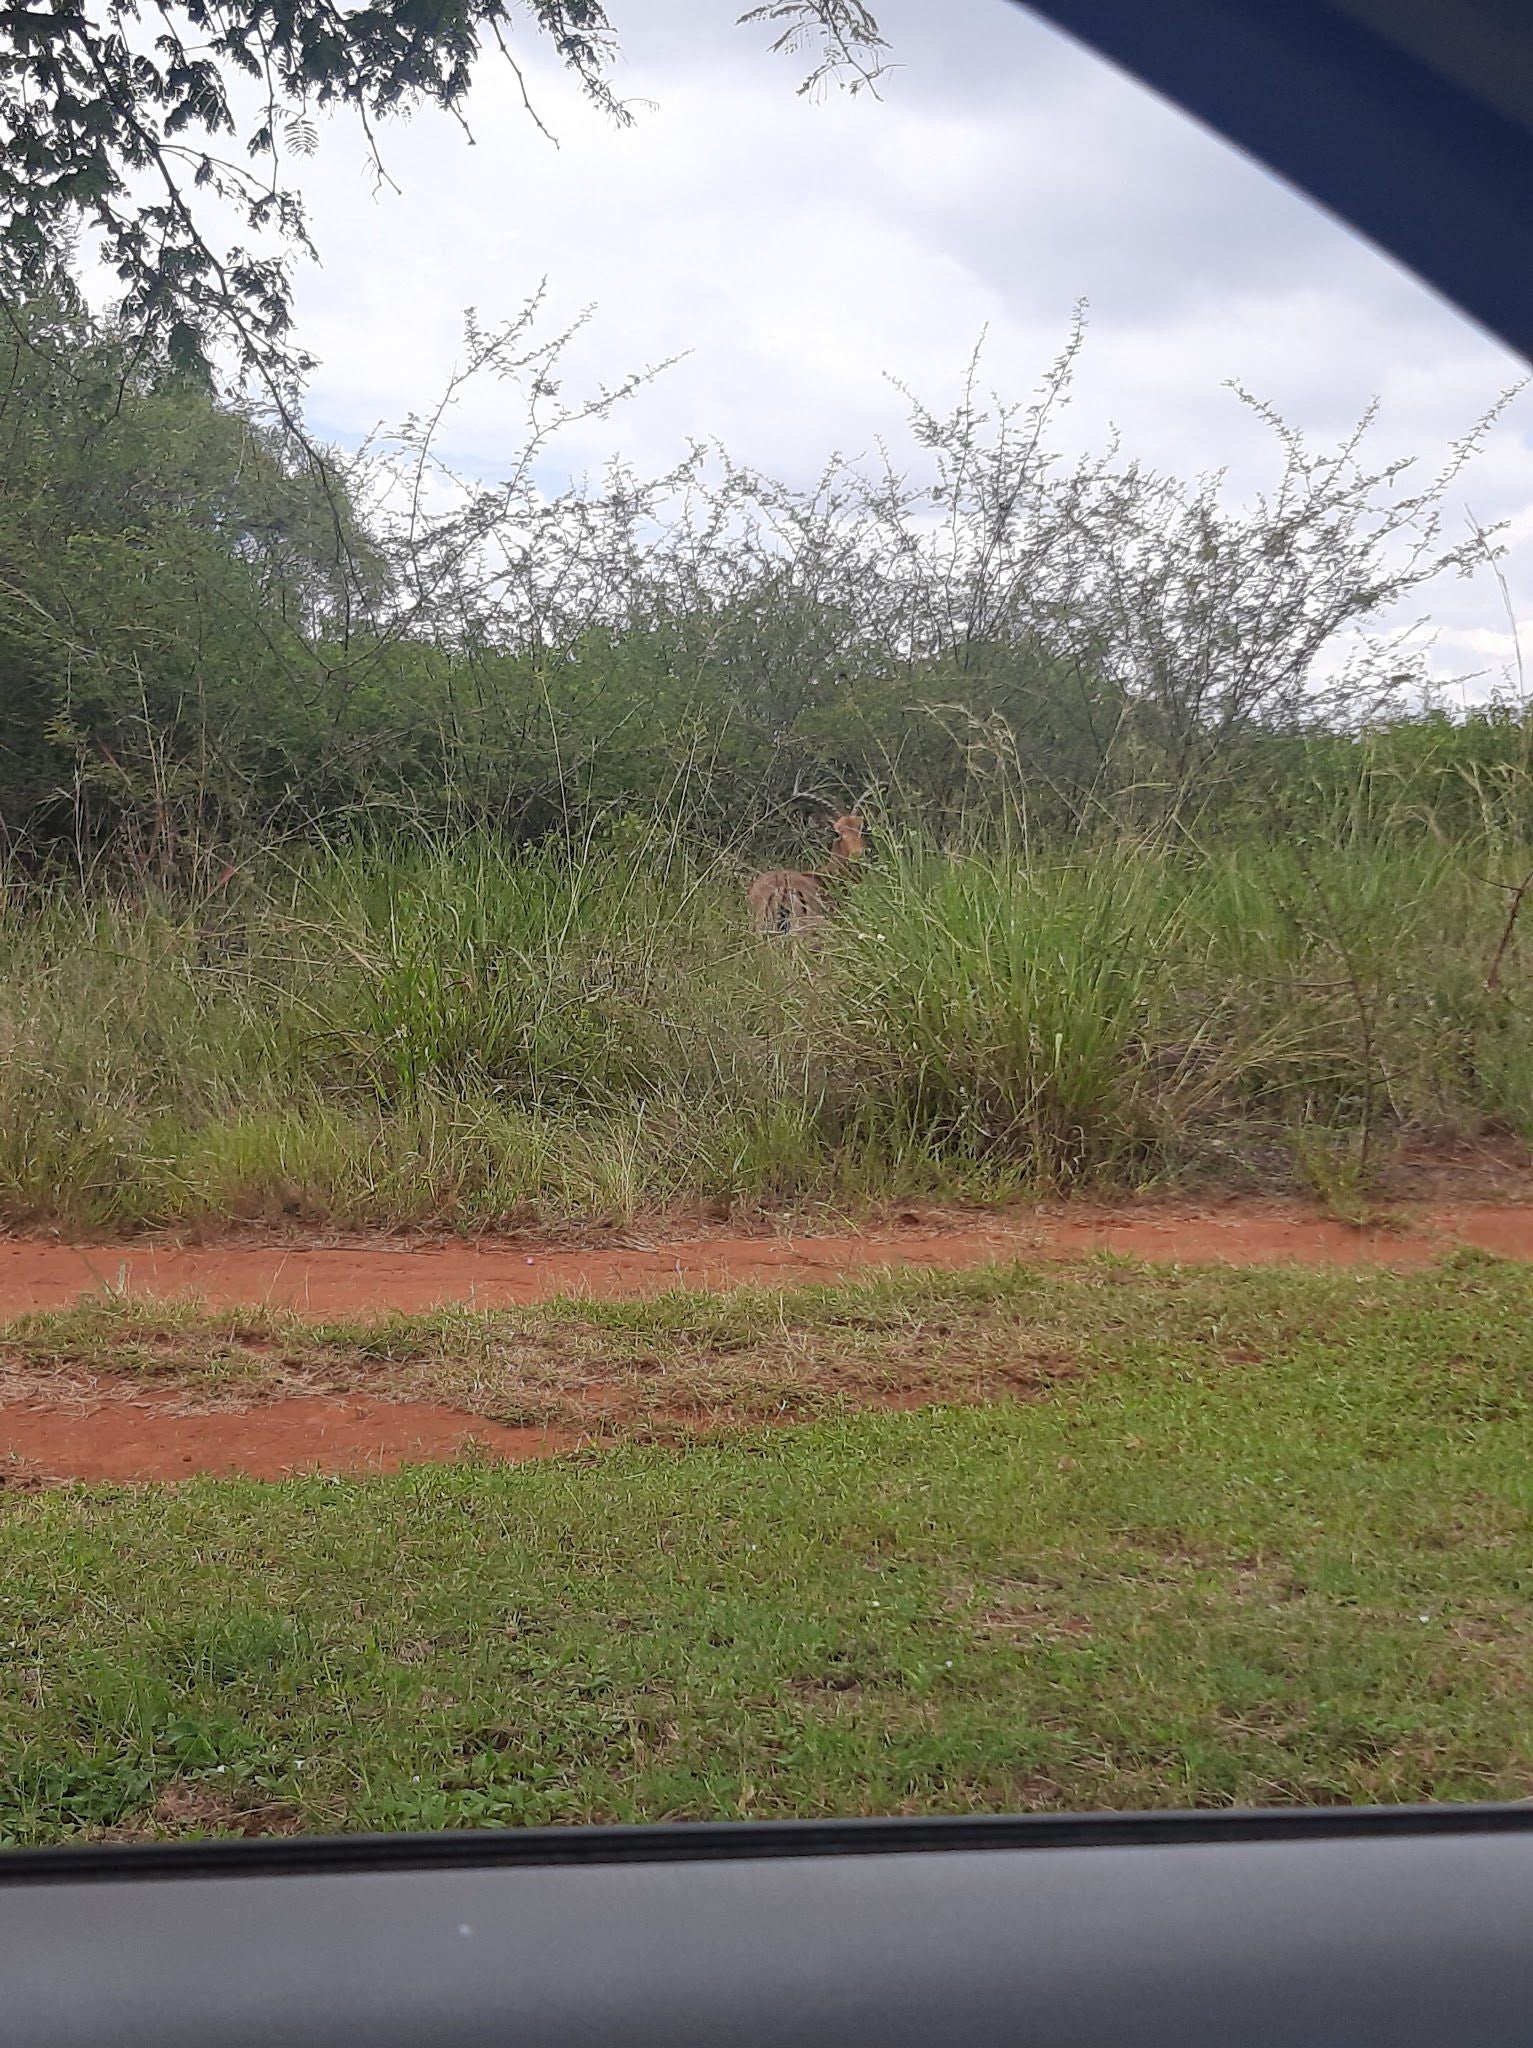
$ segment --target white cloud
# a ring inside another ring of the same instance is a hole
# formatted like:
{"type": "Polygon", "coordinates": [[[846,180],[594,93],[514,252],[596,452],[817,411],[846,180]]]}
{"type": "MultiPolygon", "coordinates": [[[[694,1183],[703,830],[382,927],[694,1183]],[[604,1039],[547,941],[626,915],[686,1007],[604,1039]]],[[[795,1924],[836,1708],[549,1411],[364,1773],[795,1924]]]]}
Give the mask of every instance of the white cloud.
{"type": "MultiPolygon", "coordinates": [[[[573,470],[594,469],[614,450],[658,471],[693,437],[719,436],[738,457],[805,481],[833,448],[855,454],[899,430],[903,410],[885,371],[938,401],[950,393],[982,326],[989,374],[1008,394],[1024,394],[1059,347],[1076,297],[1092,301],[1091,332],[1068,434],[1092,439],[1116,421],[1130,449],[1180,472],[1227,468],[1237,490],[1270,475],[1270,444],[1222,384],[1236,377],[1316,437],[1339,436],[1379,394],[1378,451],[1437,458],[1520,366],[1391,263],[1181,115],[1002,0],[886,0],[878,7],[900,62],[881,101],[795,98],[793,73],[733,23],[731,0],[633,0],[614,10],[626,47],[620,90],[658,103],[626,131],[603,121],[542,55],[527,64],[534,98],[561,142],[556,149],[525,119],[514,82],[489,62],[469,109],[473,149],[447,120],[427,116],[385,132],[385,155],[403,195],[372,195],[357,138],[337,123],[303,177],[325,266],[300,278],[299,336],[321,359],[310,408],[317,429],[349,441],[433,397],[453,360],[466,304],[488,319],[513,310],[545,274],[555,319],[595,301],[599,314],[570,351],[571,390],[683,350],[687,358],[613,419],[573,434],[564,455],[573,470]]],[[[1481,521],[1511,520],[1513,596],[1526,611],[1533,591],[1532,405],[1524,399],[1500,425],[1461,493],[1481,521]]],[[[1489,576],[1437,593],[1438,667],[1499,658],[1503,601],[1489,576]]],[[[505,468],[520,426],[503,393],[490,385],[468,395],[447,432],[454,458],[487,475],[505,468]]]]}

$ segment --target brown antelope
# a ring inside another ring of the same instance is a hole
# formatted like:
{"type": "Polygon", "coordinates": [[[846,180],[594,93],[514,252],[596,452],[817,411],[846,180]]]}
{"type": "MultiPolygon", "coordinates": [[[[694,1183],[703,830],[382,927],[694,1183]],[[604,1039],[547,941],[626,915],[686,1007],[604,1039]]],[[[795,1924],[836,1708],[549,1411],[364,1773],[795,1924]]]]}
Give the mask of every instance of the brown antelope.
{"type": "Polygon", "coordinates": [[[823,868],[816,872],[781,869],[759,874],[750,884],[747,892],[752,921],[758,932],[800,935],[822,925],[831,905],[831,893],[837,882],[853,873],[866,852],[865,827],[857,813],[845,813],[830,820],[836,838],[823,868]]]}

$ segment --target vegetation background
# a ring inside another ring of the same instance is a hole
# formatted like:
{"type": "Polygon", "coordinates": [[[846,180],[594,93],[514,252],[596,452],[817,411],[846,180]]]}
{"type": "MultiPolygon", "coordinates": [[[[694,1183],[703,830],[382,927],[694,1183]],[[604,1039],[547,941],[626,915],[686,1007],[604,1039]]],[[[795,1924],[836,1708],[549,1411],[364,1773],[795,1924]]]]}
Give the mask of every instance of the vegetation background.
{"type": "Polygon", "coordinates": [[[1270,413],[1278,482],[1265,500],[1232,508],[1217,479],[1158,476],[1114,448],[1066,461],[1054,430],[1084,336],[1078,325],[1031,397],[990,394],[977,353],[957,406],[940,416],[907,393],[920,474],[829,464],[800,491],[699,446],[657,479],[621,470],[550,495],[541,461],[562,427],[609,413],[631,387],[569,399],[540,299],[500,329],[468,323],[461,369],[438,405],[351,459],[316,447],[277,410],[220,397],[201,370],[90,314],[62,276],[14,312],[0,344],[0,796],[7,895],[0,941],[0,1217],[110,1228],[238,1217],[467,1226],[628,1216],[642,1208],[977,1196],[1180,1177],[1292,1181],[1352,1201],[1402,1143],[1528,1134],[1531,1063],[1516,920],[1533,862],[1533,728],[1519,696],[1458,717],[1432,706],[1413,638],[1386,629],[1436,578],[1495,563],[1495,536],[1450,533],[1444,511],[1484,420],[1429,474],[1368,463],[1368,429],[1318,452],[1270,413]],[[829,812],[852,804],[872,820],[874,855],[817,945],[759,943],[747,932],[741,887],[756,865],[818,860],[829,812]],[[527,416],[519,465],[494,483],[449,476],[436,452],[442,423],[473,377],[492,377],[527,416]]]}

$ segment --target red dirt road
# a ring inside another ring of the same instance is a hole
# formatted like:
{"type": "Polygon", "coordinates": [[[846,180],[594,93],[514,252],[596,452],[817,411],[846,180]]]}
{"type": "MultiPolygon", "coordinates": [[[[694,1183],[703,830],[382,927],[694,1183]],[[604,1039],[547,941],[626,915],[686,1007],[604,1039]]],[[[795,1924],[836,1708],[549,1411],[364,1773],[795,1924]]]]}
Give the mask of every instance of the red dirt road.
{"type": "MultiPolygon", "coordinates": [[[[1353,1229],[1279,1202],[1234,1202],[1203,1210],[1154,1206],[1110,1215],[1028,1213],[916,1221],[857,1236],[698,1239],[688,1243],[595,1250],[546,1250],[502,1242],[394,1244],[71,1245],[30,1239],[0,1242],[0,1318],[65,1305],[102,1290],[148,1299],[194,1297],[210,1305],[281,1306],[318,1319],[369,1317],[459,1303],[486,1309],[571,1295],[633,1299],[675,1287],[713,1289],[826,1281],[872,1268],[957,1269],[1006,1258],[1071,1259],[1104,1250],[1149,1262],[1422,1266],[1464,1246],[1533,1262],[1533,1205],[1445,1204],[1405,1208],[1392,1228],[1353,1229]]],[[[506,1427],[436,1404],[320,1396],[284,1397],[241,1409],[191,1410],[174,1391],[138,1389],[124,1395],[120,1382],[69,1405],[43,1399],[0,1404],[0,1488],[54,1483],[176,1480],[200,1473],[275,1478],[294,1472],[365,1472],[461,1457],[469,1446],[508,1463],[573,1449],[585,1439],[568,1431],[506,1427]]]]}
{"type": "Polygon", "coordinates": [[[6,1483],[5,1459],[21,1485],[67,1478],[98,1482],[166,1481],[201,1474],[275,1479],[299,1472],[386,1472],[407,1463],[451,1462],[471,1447],[499,1462],[518,1462],[573,1449],[583,1440],[571,1431],[508,1427],[431,1403],[395,1403],[316,1396],[278,1399],[253,1408],[187,1413],[176,1407],[176,1396],[147,1391],[129,1399],[108,1399],[70,1407],[29,1404],[0,1405],[0,1487],[6,1483]]]}
{"type": "Polygon", "coordinates": [[[872,1267],[959,1269],[1002,1258],[1070,1259],[1103,1250],[1139,1260],[1184,1263],[1420,1266],[1464,1246],[1533,1261],[1533,1204],[1413,1204],[1399,1209],[1395,1226],[1360,1229],[1319,1218],[1296,1204],[1250,1201],[1200,1209],[1148,1206],[1110,1214],[1014,1212],[975,1218],[944,1217],[841,1236],[705,1237],[682,1243],[560,1250],[494,1240],[302,1244],[233,1242],[209,1245],[78,1244],[32,1239],[0,1241],[0,1317],[68,1305],[92,1293],[121,1292],[146,1300],[193,1296],[212,1306],[271,1306],[318,1318],[343,1319],[428,1310],[450,1303],[486,1308],[532,1303],[567,1294],[612,1299],[643,1297],[676,1287],[707,1289],[831,1281],[872,1267]]]}

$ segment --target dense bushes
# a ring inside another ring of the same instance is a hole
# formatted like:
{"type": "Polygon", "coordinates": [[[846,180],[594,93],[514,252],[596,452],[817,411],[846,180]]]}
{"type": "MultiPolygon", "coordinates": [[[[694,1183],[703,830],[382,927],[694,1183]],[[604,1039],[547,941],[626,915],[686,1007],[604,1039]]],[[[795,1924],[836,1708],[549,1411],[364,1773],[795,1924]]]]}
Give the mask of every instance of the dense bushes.
{"type": "Polygon", "coordinates": [[[973,375],[951,415],[911,410],[924,478],[831,469],[798,492],[696,450],[669,477],[548,493],[536,481],[561,415],[533,308],[504,332],[469,331],[471,362],[528,395],[528,446],[515,475],[494,485],[443,479],[429,430],[416,427],[347,464],[123,346],[61,292],[0,339],[0,798],[8,895],[0,928],[0,1218],[130,1225],[238,1213],[386,1224],[617,1213],[679,1200],[733,1204],[1291,1170],[1296,1160],[1369,1162],[1394,1133],[1528,1124],[1533,1097],[1516,934],[1497,988],[1485,985],[1533,839],[1533,727],[1508,708],[1456,720],[1414,709],[1395,645],[1364,636],[1340,663],[1337,643],[1465,553],[1439,543],[1438,510],[1463,449],[1424,492],[1346,447],[1316,456],[1279,423],[1280,485],[1252,510],[1106,457],[1062,465],[1048,436],[1079,337],[1024,408],[982,400],[973,375]],[[813,858],[826,802],[867,808],[878,855],[821,945],[761,946],[745,930],[740,884],[752,861],[813,858]]]}
{"type": "Polygon", "coordinates": [[[168,885],[197,883],[276,840],[482,827],[514,842],[581,835],[617,811],[667,815],[699,843],[799,844],[820,803],[868,797],[943,839],[1008,823],[1035,841],[1187,826],[1268,832],[1354,804],[1368,827],[1393,829],[1407,813],[1457,835],[1497,819],[1526,834],[1528,728],[1503,712],[1463,721],[1402,716],[1413,674],[1391,641],[1353,634],[1467,551],[1440,543],[1438,512],[1464,450],[1420,492],[1397,465],[1370,472],[1357,441],[1316,455],[1277,422],[1278,486],[1256,507],[1231,511],[1212,482],[1183,486],[1112,456],[1063,464],[1050,446],[1079,335],[1026,407],[983,398],[974,374],[948,416],[912,404],[909,426],[925,467],[917,478],[831,467],[817,486],[796,491],[701,450],[649,484],[616,469],[597,486],[550,494],[537,483],[562,421],[608,408],[549,401],[559,343],[536,341],[536,306],[498,334],[470,328],[469,363],[527,399],[527,448],[513,477],[494,484],[445,478],[428,429],[413,425],[349,462],[213,395],[94,325],[63,289],[0,336],[0,818],[23,866],[95,862],[168,885]]]}

